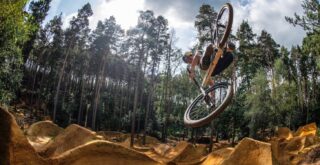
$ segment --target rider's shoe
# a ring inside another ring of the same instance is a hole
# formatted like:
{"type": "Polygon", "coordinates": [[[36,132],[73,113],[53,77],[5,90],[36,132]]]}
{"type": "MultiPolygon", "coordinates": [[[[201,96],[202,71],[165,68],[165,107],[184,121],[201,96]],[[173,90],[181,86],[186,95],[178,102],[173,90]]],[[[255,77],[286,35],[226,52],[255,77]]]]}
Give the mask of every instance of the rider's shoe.
{"type": "Polygon", "coordinates": [[[215,106],[214,102],[214,98],[212,98],[208,95],[207,94],[204,98],[204,100],[206,103],[208,109],[214,108],[215,106]]]}

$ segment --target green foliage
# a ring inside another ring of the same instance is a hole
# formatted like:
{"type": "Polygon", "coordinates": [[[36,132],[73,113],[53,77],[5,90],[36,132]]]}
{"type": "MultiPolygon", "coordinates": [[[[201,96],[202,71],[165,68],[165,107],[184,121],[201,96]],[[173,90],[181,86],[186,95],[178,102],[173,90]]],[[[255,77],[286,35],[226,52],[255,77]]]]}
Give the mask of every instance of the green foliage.
{"type": "Polygon", "coordinates": [[[9,103],[9,101],[15,97],[15,92],[20,86],[20,82],[22,77],[22,73],[21,69],[22,61],[21,51],[18,47],[13,44],[8,44],[3,47],[0,48],[0,91],[0,102],[3,103],[9,103]]]}
{"type": "Polygon", "coordinates": [[[23,10],[27,2],[27,0],[21,0],[19,1],[13,1],[15,2],[7,1],[1,1],[0,4],[0,45],[1,47],[6,45],[7,44],[11,43],[16,44],[22,44],[28,39],[28,35],[32,26],[24,21],[26,17],[30,16],[23,11],[23,10]]]}
{"type": "Polygon", "coordinates": [[[243,21],[238,30],[236,34],[236,37],[239,42],[239,46],[237,54],[238,58],[238,63],[239,72],[239,76],[243,77],[242,82],[245,83],[248,88],[250,87],[251,81],[254,76],[256,72],[261,66],[258,62],[259,61],[257,56],[259,52],[258,48],[257,47],[257,43],[255,43],[255,40],[256,34],[253,33],[252,29],[248,23],[249,22],[243,21]]]}
{"type": "Polygon", "coordinates": [[[247,92],[246,102],[248,109],[245,113],[245,117],[250,120],[250,125],[249,123],[250,131],[250,135],[253,137],[258,138],[257,135],[258,131],[260,131],[264,130],[268,128],[272,128],[272,126],[274,123],[273,118],[274,120],[274,116],[272,104],[271,91],[268,84],[267,75],[265,71],[261,70],[259,70],[255,76],[252,81],[251,89],[252,90],[247,92]]]}
{"type": "Polygon", "coordinates": [[[295,26],[297,25],[303,27],[305,31],[311,32],[316,31],[318,34],[320,31],[320,24],[319,20],[320,14],[319,16],[320,9],[320,5],[318,0],[304,0],[302,3],[302,7],[304,10],[304,15],[300,16],[295,13],[294,18],[286,17],[285,17],[287,21],[295,26]]]}
{"type": "Polygon", "coordinates": [[[26,4],[27,0],[23,0],[19,1],[1,1],[0,4],[0,62],[0,100],[1,103],[9,103],[15,96],[15,92],[19,89],[22,75],[21,67],[23,63],[22,60],[21,45],[28,39],[28,35],[32,26],[25,22],[25,18],[29,16],[23,10],[26,4]]]}
{"type": "Polygon", "coordinates": [[[40,0],[38,1],[31,1],[29,5],[30,14],[26,22],[31,25],[30,31],[28,35],[28,40],[23,44],[22,51],[23,57],[23,61],[26,62],[30,54],[30,53],[34,47],[34,43],[36,39],[37,35],[38,31],[39,32],[41,25],[44,20],[46,16],[48,11],[49,11],[50,5],[51,0],[40,0]]]}

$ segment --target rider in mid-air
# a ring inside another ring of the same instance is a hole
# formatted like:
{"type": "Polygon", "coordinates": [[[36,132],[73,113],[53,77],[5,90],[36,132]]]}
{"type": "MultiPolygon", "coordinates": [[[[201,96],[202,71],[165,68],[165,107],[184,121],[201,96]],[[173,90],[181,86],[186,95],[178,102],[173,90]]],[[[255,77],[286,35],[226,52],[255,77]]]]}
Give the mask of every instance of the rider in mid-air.
{"type": "MultiPolygon", "coordinates": [[[[192,55],[192,52],[186,52],[184,56],[183,57],[183,61],[187,63],[187,64],[191,64],[190,73],[189,71],[189,76],[192,80],[195,76],[195,66],[200,66],[198,67],[202,70],[207,70],[209,67],[211,62],[214,58],[215,52],[214,48],[212,44],[210,44],[206,49],[206,50],[203,57],[201,51],[196,51],[196,53],[192,55]]],[[[234,58],[232,52],[234,51],[235,47],[234,43],[229,42],[223,50],[223,54],[219,60],[211,76],[213,76],[217,75],[223,71],[225,69],[232,63],[234,58]]],[[[213,86],[213,82],[212,79],[209,83],[210,86],[213,86]]]]}

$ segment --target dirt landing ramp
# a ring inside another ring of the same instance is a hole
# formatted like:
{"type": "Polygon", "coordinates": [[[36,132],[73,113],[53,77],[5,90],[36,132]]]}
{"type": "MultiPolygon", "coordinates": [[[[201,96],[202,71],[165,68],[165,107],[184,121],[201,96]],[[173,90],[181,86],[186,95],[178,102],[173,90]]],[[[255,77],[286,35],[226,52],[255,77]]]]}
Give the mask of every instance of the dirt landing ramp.
{"type": "Polygon", "coordinates": [[[37,154],[30,144],[29,144],[27,139],[23,134],[23,133],[18,126],[13,116],[8,112],[2,108],[0,108],[0,164],[3,165],[21,165],[28,164],[37,165],[41,165],[50,164],[37,155],[37,154]]]}
{"type": "Polygon", "coordinates": [[[90,141],[99,139],[95,132],[89,130],[85,128],[75,124],[73,124],[69,126],[51,141],[49,143],[47,146],[46,150],[41,155],[45,157],[54,157],[59,155],[66,151],[84,144],[90,141]]]}
{"type": "MultiPolygon", "coordinates": [[[[317,162],[316,157],[320,158],[320,151],[318,154],[320,143],[320,139],[317,135],[317,127],[315,123],[311,123],[304,126],[299,127],[299,129],[294,133],[290,133],[289,136],[282,136],[284,131],[280,129],[278,130],[277,137],[273,137],[270,143],[271,143],[272,151],[275,162],[279,164],[289,165],[293,165],[300,164],[299,162],[317,162]],[[317,154],[319,156],[313,156],[317,154]],[[311,157],[313,159],[307,159],[311,157]]],[[[287,128],[285,128],[286,132],[292,132],[287,128]]]]}
{"type": "Polygon", "coordinates": [[[317,131],[317,128],[316,123],[311,123],[304,126],[300,127],[299,127],[297,131],[294,134],[294,136],[298,136],[302,137],[304,136],[311,135],[315,136],[317,131]]]}
{"type": "Polygon", "coordinates": [[[234,149],[235,148],[227,147],[229,148],[225,148],[214,151],[210,154],[208,156],[204,162],[203,161],[202,165],[219,165],[233,153],[234,149]]]}
{"type": "Polygon", "coordinates": [[[222,165],[272,165],[271,145],[268,143],[263,142],[251,139],[252,138],[243,138],[245,139],[241,140],[239,144],[235,147],[234,151],[227,159],[223,161],[222,165]]]}
{"type": "Polygon", "coordinates": [[[187,164],[200,164],[205,159],[206,155],[206,150],[205,145],[195,145],[195,146],[187,142],[183,141],[181,142],[180,142],[174,147],[173,148],[165,144],[160,144],[152,149],[151,151],[145,152],[145,154],[157,161],[166,164],[182,164],[180,165],[187,164]]]}
{"type": "Polygon", "coordinates": [[[117,144],[111,142],[100,140],[95,140],[83,145],[77,147],[66,152],[59,156],[52,159],[54,164],[61,165],[86,165],[90,164],[99,165],[104,165],[108,164],[113,165],[156,165],[161,163],[157,162],[144,154],[117,144]]]}

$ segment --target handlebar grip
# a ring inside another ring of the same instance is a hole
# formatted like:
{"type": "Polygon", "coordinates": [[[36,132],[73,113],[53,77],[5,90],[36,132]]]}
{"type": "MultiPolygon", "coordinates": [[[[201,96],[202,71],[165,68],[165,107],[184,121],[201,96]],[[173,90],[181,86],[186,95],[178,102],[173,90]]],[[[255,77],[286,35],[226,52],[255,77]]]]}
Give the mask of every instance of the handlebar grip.
{"type": "Polygon", "coordinates": [[[188,73],[191,73],[190,68],[188,66],[187,69],[188,73]]]}

